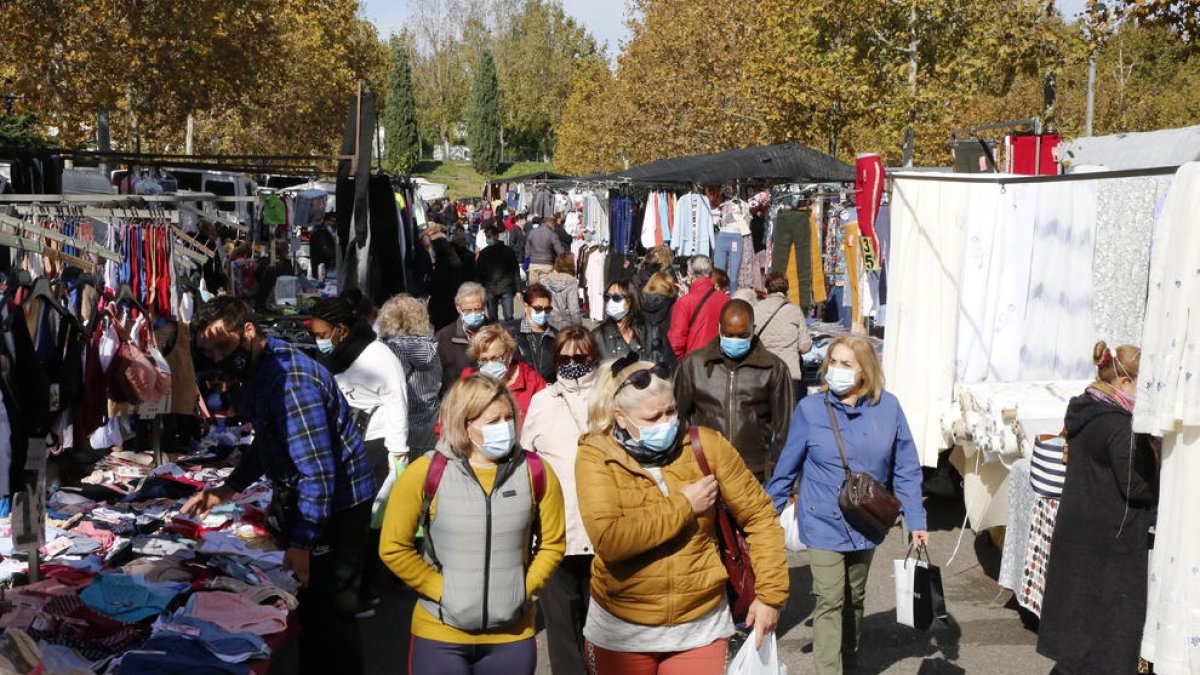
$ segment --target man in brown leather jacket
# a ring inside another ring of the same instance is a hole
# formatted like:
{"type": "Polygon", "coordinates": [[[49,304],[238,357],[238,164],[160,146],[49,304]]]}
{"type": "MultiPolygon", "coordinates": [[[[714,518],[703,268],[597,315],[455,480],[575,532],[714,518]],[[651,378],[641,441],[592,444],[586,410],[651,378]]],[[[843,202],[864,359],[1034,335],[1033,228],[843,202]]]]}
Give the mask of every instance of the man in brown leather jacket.
{"type": "Polygon", "coordinates": [[[675,393],[679,415],[691,424],[714,428],[728,438],[760,482],[770,477],[773,466],[785,442],[794,406],[792,381],[787,365],[767,350],[754,334],[753,308],[743,300],[733,300],[725,305],[720,315],[720,333],[707,344],[686,357],[680,364],[675,380],[675,393]]]}

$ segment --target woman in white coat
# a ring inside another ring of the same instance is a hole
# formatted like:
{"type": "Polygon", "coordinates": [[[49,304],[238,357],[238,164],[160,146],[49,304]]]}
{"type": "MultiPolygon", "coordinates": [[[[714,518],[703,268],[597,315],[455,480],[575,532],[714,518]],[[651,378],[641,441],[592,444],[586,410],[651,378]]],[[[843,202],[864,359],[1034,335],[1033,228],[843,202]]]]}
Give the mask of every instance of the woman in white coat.
{"type": "Polygon", "coordinates": [[[587,431],[589,402],[593,391],[599,359],[599,348],[592,334],[583,327],[568,327],[559,332],[554,343],[554,363],[557,370],[557,381],[533,396],[522,432],[521,443],[524,448],[537,453],[548,461],[561,482],[566,516],[566,556],[540,595],[540,604],[546,627],[552,673],[585,673],[583,633],[590,595],[589,585],[593,550],[581,517],[575,483],[575,462],[579,437],[587,431]]]}

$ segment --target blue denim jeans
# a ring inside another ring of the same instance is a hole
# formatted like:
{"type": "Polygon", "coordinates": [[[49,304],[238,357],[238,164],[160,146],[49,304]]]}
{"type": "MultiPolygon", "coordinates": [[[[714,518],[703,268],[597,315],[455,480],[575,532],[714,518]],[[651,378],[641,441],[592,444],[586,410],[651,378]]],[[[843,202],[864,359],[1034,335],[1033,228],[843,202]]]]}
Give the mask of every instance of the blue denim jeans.
{"type": "Polygon", "coordinates": [[[728,293],[732,295],[737,289],[737,284],[743,253],[743,244],[741,235],[734,233],[722,232],[717,234],[715,242],[715,251],[713,259],[714,267],[724,270],[730,279],[728,293]]]}

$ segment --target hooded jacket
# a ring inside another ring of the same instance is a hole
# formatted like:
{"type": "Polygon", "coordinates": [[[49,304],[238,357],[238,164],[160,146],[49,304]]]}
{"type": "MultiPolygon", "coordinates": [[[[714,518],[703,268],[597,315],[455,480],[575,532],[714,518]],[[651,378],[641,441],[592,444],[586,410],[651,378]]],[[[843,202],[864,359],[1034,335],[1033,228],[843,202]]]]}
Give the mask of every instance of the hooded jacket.
{"type": "Polygon", "coordinates": [[[723,307],[731,299],[727,293],[715,289],[710,278],[701,278],[693,281],[689,292],[678,300],[673,307],[669,335],[676,357],[680,359],[700,348],[719,333],[720,314],[723,307]]]}
{"type": "Polygon", "coordinates": [[[1146,583],[1151,536],[1149,530],[1155,524],[1159,473],[1148,437],[1132,433],[1132,415],[1119,406],[1084,395],[1071,399],[1064,419],[1068,444],[1065,481],[1056,520],[1046,578],[1037,651],[1055,660],[1066,673],[1130,673],[1138,664],[1139,636],[1146,616],[1146,583]]]}
{"type": "Polygon", "coordinates": [[[642,298],[642,314],[645,326],[643,355],[651,362],[665,364],[673,371],[677,364],[673,348],[669,339],[669,334],[672,309],[676,301],[674,298],[657,294],[645,294],[642,298]]]}
{"type": "MultiPolygon", "coordinates": [[[[724,598],[727,577],[715,540],[715,508],[696,516],[681,488],[704,477],[692,451],[686,428],[682,427],[670,460],[662,468],[666,496],[655,480],[610,434],[590,434],[580,439],[575,471],[582,518],[597,555],[592,565],[591,598],[612,615],[628,622],[652,626],[674,626],[698,619],[714,609],[724,598]]],[[[789,578],[782,531],[771,501],[729,443],[718,432],[703,428],[699,431],[705,457],[719,485],[720,497],[745,532],[756,581],[756,598],[768,606],[779,607],[787,600],[789,578]]]]}
{"type": "Polygon", "coordinates": [[[716,429],[733,443],[750,469],[764,479],[769,478],[773,465],[785,443],[794,405],[792,380],[786,365],[766,349],[757,338],[753,339],[751,352],[739,361],[730,360],[721,350],[719,336],[684,359],[680,364],[675,380],[675,394],[679,415],[691,423],[716,429]]]}
{"type": "Polygon", "coordinates": [[[801,355],[808,352],[812,346],[812,338],[807,326],[803,310],[799,306],[792,304],[783,293],[773,293],[754,305],[754,316],[755,332],[765,347],[787,365],[793,380],[801,380],[803,376],[801,355]]]}
{"type": "Polygon", "coordinates": [[[579,282],[574,276],[558,272],[554,272],[541,278],[541,282],[551,292],[552,306],[550,317],[550,323],[555,329],[560,330],[567,327],[582,325],[582,315],[579,303],[579,282]]]}

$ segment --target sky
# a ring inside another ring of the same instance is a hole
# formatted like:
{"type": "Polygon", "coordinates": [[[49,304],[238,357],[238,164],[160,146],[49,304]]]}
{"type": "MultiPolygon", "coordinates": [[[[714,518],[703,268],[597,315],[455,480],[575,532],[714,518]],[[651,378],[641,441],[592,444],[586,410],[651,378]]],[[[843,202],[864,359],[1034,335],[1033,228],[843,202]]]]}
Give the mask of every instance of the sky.
{"type": "MultiPolygon", "coordinates": [[[[619,51],[620,43],[628,34],[625,24],[625,0],[562,0],[562,5],[567,13],[585,26],[599,43],[607,43],[609,55],[614,55],[619,51]]],[[[376,24],[381,36],[385,37],[394,32],[399,32],[409,12],[410,0],[362,0],[365,16],[376,24]]]]}
{"type": "MultiPolygon", "coordinates": [[[[609,55],[615,57],[620,49],[620,43],[628,37],[628,31],[625,24],[625,0],[562,0],[565,11],[585,26],[600,43],[607,43],[609,55]]],[[[376,24],[381,36],[385,37],[401,29],[409,12],[410,0],[362,0],[364,15],[376,24]]],[[[1084,10],[1087,0],[1057,0],[1057,5],[1066,17],[1072,17],[1084,10]]]]}

